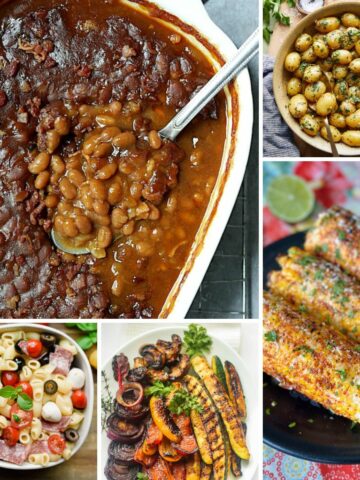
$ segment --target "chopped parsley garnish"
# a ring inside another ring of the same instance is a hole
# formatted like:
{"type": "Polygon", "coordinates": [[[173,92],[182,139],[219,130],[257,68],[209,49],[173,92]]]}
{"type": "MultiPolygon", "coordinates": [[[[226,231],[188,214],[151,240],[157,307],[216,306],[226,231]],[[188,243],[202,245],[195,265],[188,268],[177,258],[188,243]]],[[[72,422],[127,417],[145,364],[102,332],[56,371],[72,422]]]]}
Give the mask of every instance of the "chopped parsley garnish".
{"type": "Polygon", "coordinates": [[[266,341],[272,342],[276,342],[278,339],[277,332],[274,330],[267,332],[264,335],[266,341]]]}
{"type": "Polygon", "coordinates": [[[343,369],[339,369],[341,370],[337,370],[335,371],[339,374],[342,381],[345,381],[347,377],[347,374],[345,370],[343,369]]]}
{"type": "Polygon", "coordinates": [[[338,232],[338,238],[342,241],[346,239],[346,232],[344,231],[339,229],[337,232],[338,232]]]}
{"type": "Polygon", "coordinates": [[[178,389],[172,397],[168,406],[169,410],[173,413],[177,415],[184,413],[189,417],[192,409],[198,412],[202,412],[203,408],[196,397],[193,396],[184,389],[178,389]]]}
{"type": "Polygon", "coordinates": [[[153,385],[152,386],[145,389],[145,395],[148,396],[152,396],[161,397],[165,398],[166,397],[172,392],[174,388],[173,385],[171,385],[164,383],[160,381],[155,381],[153,385]]]}

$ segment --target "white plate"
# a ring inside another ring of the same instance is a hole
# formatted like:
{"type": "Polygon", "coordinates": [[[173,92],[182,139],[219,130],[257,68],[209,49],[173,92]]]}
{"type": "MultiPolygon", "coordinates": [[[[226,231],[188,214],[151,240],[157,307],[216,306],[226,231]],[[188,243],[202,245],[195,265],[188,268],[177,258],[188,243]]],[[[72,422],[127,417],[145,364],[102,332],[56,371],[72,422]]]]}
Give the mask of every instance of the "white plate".
{"type": "MultiPolygon", "coordinates": [[[[65,339],[71,342],[77,349],[78,353],[74,358],[74,365],[82,370],[85,374],[85,391],[87,398],[87,406],[84,412],[85,417],[78,431],[80,437],[73,450],[73,456],[79,451],[88,436],[91,425],[93,412],[94,400],[94,386],[92,370],[87,357],[84,352],[72,338],[63,332],[50,327],[37,324],[22,324],[18,324],[0,325],[0,334],[10,331],[18,331],[20,330],[28,332],[50,333],[54,335],[59,339],[65,339]]],[[[44,467],[39,465],[33,465],[27,462],[20,466],[3,461],[0,461],[0,468],[22,471],[31,470],[35,470],[47,468],[62,464],[66,461],[62,459],[57,462],[52,462],[48,465],[44,467]]],[[[71,461],[71,457],[68,461],[71,461]]]]}
{"type": "MultiPolygon", "coordinates": [[[[251,457],[249,462],[242,461],[242,467],[243,475],[240,480],[252,480],[255,473],[259,457],[259,446],[261,442],[258,435],[259,415],[258,407],[259,403],[257,393],[258,376],[259,372],[254,372],[250,373],[243,359],[239,356],[237,352],[221,340],[210,335],[213,341],[211,351],[207,357],[210,361],[212,355],[218,355],[222,361],[228,360],[233,363],[237,370],[241,379],[246,401],[248,413],[247,422],[247,442],[251,457]]],[[[105,374],[109,384],[110,391],[114,397],[117,390],[117,384],[113,377],[112,368],[112,357],[122,352],[127,356],[131,365],[135,357],[139,355],[138,351],[142,344],[154,343],[160,338],[166,340],[170,340],[172,334],[179,334],[182,339],[186,328],[174,328],[166,327],[158,329],[149,331],[136,337],[131,341],[124,345],[116,352],[112,352],[103,367],[103,373],[105,374]]],[[[102,480],[107,480],[103,472],[108,458],[108,447],[110,443],[105,431],[103,431],[101,441],[102,448],[101,453],[102,480]]],[[[106,395],[102,379],[101,390],[102,395],[106,395]]],[[[227,480],[233,480],[236,478],[230,473],[227,480]]]]}

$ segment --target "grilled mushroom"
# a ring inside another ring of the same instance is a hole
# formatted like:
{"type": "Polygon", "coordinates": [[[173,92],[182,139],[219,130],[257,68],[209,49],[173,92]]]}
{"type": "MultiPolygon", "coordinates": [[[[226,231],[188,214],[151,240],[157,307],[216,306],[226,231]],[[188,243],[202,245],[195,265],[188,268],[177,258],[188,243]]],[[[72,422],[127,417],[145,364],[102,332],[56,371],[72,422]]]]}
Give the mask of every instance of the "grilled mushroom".
{"type": "Polygon", "coordinates": [[[151,369],[147,369],[147,377],[149,381],[153,383],[157,381],[165,382],[169,380],[169,375],[167,371],[165,370],[157,370],[153,369],[149,368],[151,369]]]}
{"type": "Polygon", "coordinates": [[[190,367],[190,358],[187,354],[183,354],[179,356],[179,361],[170,369],[169,373],[169,377],[168,377],[170,381],[174,381],[184,376],[188,371],[190,367]]]}
{"type": "Polygon", "coordinates": [[[173,334],[171,341],[167,341],[159,339],[156,343],[156,347],[165,354],[166,358],[166,363],[173,363],[177,361],[181,350],[182,345],[182,341],[179,335],[173,334]]]}
{"type": "Polygon", "coordinates": [[[146,362],[146,366],[157,370],[161,370],[165,365],[166,359],[166,355],[161,351],[153,344],[146,344],[140,348],[139,352],[146,362]]]}
{"type": "Polygon", "coordinates": [[[130,369],[126,377],[127,381],[132,382],[143,382],[146,380],[147,372],[148,369],[145,367],[140,367],[136,368],[130,369]]]}

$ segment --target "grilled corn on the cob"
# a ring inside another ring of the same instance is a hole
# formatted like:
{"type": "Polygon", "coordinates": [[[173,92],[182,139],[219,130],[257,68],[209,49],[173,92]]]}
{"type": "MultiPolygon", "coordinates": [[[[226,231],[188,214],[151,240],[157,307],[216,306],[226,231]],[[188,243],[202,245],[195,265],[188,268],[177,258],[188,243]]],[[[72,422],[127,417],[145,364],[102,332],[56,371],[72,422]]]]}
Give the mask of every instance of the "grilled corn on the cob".
{"type": "Polygon", "coordinates": [[[269,276],[269,287],[273,293],[280,295],[295,304],[300,312],[308,312],[336,328],[360,343],[360,283],[350,276],[346,274],[336,265],[331,264],[296,247],[289,249],[288,254],[278,258],[282,271],[273,271],[269,276]]]}
{"type": "Polygon", "coordinates": [[[280,297],[265,292],[264,299],[264,369],[267,374],[279,380],[283,387],[296,390],[310,399],[319,403],[336,414],[346,417],[355,422],[360,422],[360,353],[358,344],[326,324],[315,321],[305,314],[301,314],[280,297]]]}
{"type": "Polygon", "coordinates": [[[337,264],[346,271],[360,280],[360,218],[351,212],[340,207],[335,206],[324,213],[320,214],[315,226],[307,235],[305,245],[305,249],[310,252],[316,254],[333,263],[337,264]]]}

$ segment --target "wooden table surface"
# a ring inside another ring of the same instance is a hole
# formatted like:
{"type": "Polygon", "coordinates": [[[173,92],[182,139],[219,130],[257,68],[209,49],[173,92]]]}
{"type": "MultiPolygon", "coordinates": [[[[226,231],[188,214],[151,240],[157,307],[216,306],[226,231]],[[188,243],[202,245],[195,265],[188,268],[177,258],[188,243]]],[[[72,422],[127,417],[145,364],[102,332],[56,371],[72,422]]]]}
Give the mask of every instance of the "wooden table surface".
{"type": "MultiPolygon", "coordinates": [[[[305,15],[301,14],[295,7],[289,7],[286,1],[281,5],[281,11],[291,19],[291,26],[289,27],[281,25],[277,23],[275,26],[267,52],[270,56],[276,57],[278,51],[284,39],[288,34],[289,30],[295,26],[299,21],[303,19],[305,15]]],[[[309,145],[294,134],[295,141],[300,151],[301,156],[306,157],[329,157],[329,153],[323,152],[309,145]]],[[[344,0],[325,0],[325,5],[329,5],[335,3],[340,3],[344,0]]]]}
{"type": "MultiPolygon", "coordinates": [[[[95,396],[93,418],[90,432],[86,441],[80,450],[68,461],[58,466],[49,469],[29,471],[25,472],[21,471],[15,471],[4,469],[0,469],[0,479],[3,480],[90,480],[96,480],[97,476],[97,435],[96,431],[97,427],[97,377],[95,369],[94,372],[95,396]]],[[[73,338],[80,336],[78,330],[66,328],[64,324],[56,324],[51,326],[60,330],[64,331],[73,338]]]]}

